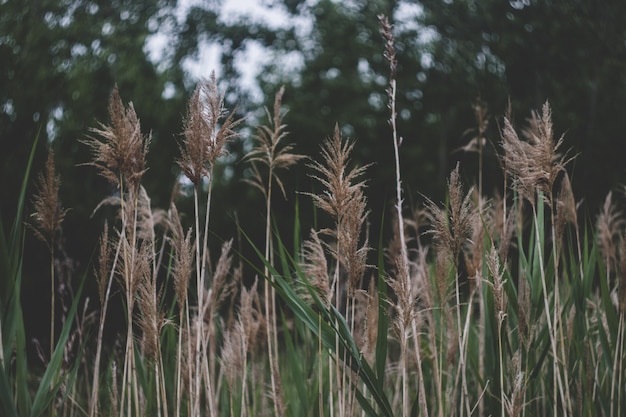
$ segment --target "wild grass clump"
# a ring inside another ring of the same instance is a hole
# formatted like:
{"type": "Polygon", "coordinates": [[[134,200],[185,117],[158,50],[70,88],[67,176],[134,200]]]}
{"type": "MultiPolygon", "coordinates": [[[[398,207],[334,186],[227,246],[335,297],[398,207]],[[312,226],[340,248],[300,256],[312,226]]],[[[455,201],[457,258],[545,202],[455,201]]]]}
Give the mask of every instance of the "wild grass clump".
{"type": "Polygon", "coordinates": [[[412,212],[404,203],[405,190],[400,174],[402,144],[396,124],[396,60],[392,25],[381,15],[380,22],[389,68],[390,151],[395,154],[395,198],[391,217],[372,218],[368,202],[368,165],[356,165],[350,156],[360,142],[342,136],[338,125],[323,142],[318,155],[300,156],[284,122],[283,88],[278,91],[266,123],[256,128],[252,150],[243,160],[250,168],[247,181],[262,194],[266,229],[262,243],[251,240],[240,226],[233,224],[233,238],[213,245],[211,210],[216,169],[243,121],[224,107],[224,96],[214,75],[198,84],[188,104],[176,164],[193,197],[192,213],[179,213],[181,196],[176,196],[166,208],[155,208],[142,184],[150,143],[131,103],[125,104],[116,87],[109,100],[109,120],[92,129],[84,141],[94,156],[83,164],[96,169],[115,189],[99,204],[113,206],[115,215],[104,223],[93,263],[80,282],[94,279],[99,301],[93,319],[79,288],[61,320],[55,319],[58,235],[67,212],[58,201],[60,184],[51,151],[32,201],[25,196],[32,158],[26,170],[16,218],[10,230],[0,225],[0,315],[0,403],[3,415],[134,416],[452,416],[621,416],[625,409],[626,222],[623,193],[611,192],[593,222],[584,221],[570,182],[568,152],[563,152],[564,137],[555,138],[551,107],[547,101],[520,129],[507,113],[498,138],[488,138],[489,113],[481,102],[475,105],[478,132],[464,151],[479,152],[478,185],[465,182],[459,162],[449,174],[444,202],[423,198],[422,205],[412,212]],[[41,355],[46,370],[39,374],[25,356],[27,342],[20,295],[22,264],[31,254],[22,252],[27,209],[33,213],[26,223],[50,251],[50,351],[41,355]],[[309,202],[324,226],[301,233],[298,206],[292,219],[296,241],[292,252],[274,228],[276,194],[287,196],[296,190],[309,202]],[[503,172],[501,189],[488,196],[482,186],[484,147],[492,147],[503,172]],[[283,174],[300,163],[319,189],[288,190],[283,174]],[[124,332],[111,347],[103,341],[113,307],[124,309],[124,332]],[[382,222],[387,232],[373,239],[369,233],[371,222],[382,222]],[[259,257],[246,260],[235,248],[249,245],[259,257]],[[219,254],[209,248],[222,245],[219,254]]]}

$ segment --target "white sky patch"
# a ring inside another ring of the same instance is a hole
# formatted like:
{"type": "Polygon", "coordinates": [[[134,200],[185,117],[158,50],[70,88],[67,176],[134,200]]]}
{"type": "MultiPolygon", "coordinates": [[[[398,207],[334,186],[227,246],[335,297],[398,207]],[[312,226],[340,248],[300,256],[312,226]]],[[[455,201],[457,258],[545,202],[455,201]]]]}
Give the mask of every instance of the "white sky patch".
{"type": "MultiPolygon", "coordinates": [[[[243,20],[256,24],[261,24],[272,30],[285,29],[294,26],[297,36],[306,40],[312,29],[312,20],[308,15],[291,16],[281,5],[261,0],[228,0],[218,1],[194,0],[181,0],[175,14],[178,22],[183,23],[191,7],[219,8],[220,21],[230,24],[243,20]]],[[[263,102],[263,94],[258,84],[257,79],[264,65],[274,61],[287,72],[293,72],[296,78],[303,64],[303,59],[298,52],[276,57],[258,41],[249,40],[244,43],[243,48],[235,53],[235,66],[241,77],[240,84],[255,104],[263,102]]],[[[182,63],[183,68],[189,76],[189,82],[194,83],[203,78],[207,78],[213,70],[219,79],[221,72],[221,45],[208,39],[199,41],[199,50],[197,56],[186,58],[182,63]]],[[[175,35],[172,27],[163,27],[147,39],[145,49],[149,59],[159,67],[167,68],[171,54],[170,47],[175,35]]],[[[173,96],[171,85],[163,92],[164,96],[173,96]]],[[[308,6],[315,4],[317,0],[308,0],[308,6]]]]}
{"type": "Polygon", "coordinates": [[[208,78],[213,70],[218,80],[221,75],[220,58],[222,51],[221,46],[215,42],[203,42],[201,46],[199,47],[198,56],[194,58],[187,58],[183,61],[182,66],[185,71],[190,74],[193,79],[197,81],[203,78],[208,78]]]}
{"type": "Polygon", "coordinates": [[[423,12],[423,8],[420,4],[414,3],[409,3],[405,1],[401,1],[394,13],[393,20],[396,27],[399,31],[414,30],[418,30],[420,27],[418,23],[418,19],[423,12]]]}
{"type": "Polygon", "coordinates": [[[263,94],[256,80],[261,67],[269,62],[269,54],[259,41],[248,41],[245,45],[245,49],[237,52],[235,56],[235,67],[242,77],[240,84],[244,90],[248,91],[253,102],[263,102],[263,94]]]}
{"type": "MultiPolygon", "coordinates": [[[[319,0],[307,0],[302,12],[296,16],[291,16],[280,3],[264,0],[180,0],[178,7],[174,12],[179,23],[183,23],[191,7],[197,6],[219,10],[219,19],[226,24],[232,24],[241,21],[263,25],[272,30],[294,28],[296,35],[306,48],[307,39],[311,39],[310,35],[313,28],[313,20],[310,12],[319,0]]],[[[258,104],[263,102],[264,98],[257,80],[264,65],[274,63],[275,68],[281,68],[281,77],[291,73],[296,83],[304,63],[304,58],[300,52],[294,52],[277,56],[256,40],[247,40],[241,49],[235,52],[234,65],[241,77],[238,82],[249,95],[251,100],[258,104]]],[[[188,75],[188,82],[194,83],[203,78],[207,78],[214,71],[219,80],[221,73],[221,59],[222,47],[209,39],[199,40],[199,50],[197,56],[186,58],[181,65],[188,75]]],[[[422,6],[406,0],[401,0],[393,16],[394,23],[397,31],[418,30],[420,43],[425,44],[432,40],[436,35],[433,30],[419,27],[418,18],[423,12],[422,6]]],[[[175,35],[172,28],[163,27],[146,41],[146,52],[153,63],[167,68],[171,54],[169,49],[175,35]]],[[[427,66],[432,64],[429,56],[425,56],[422,63],[427,66]]],[[[173,96],[171,84],[163,95],[173,96]]],[[[367,78],[368,72],[366,68],[362,68],[361,75],[367,78]]],[[[349,7],[352,0],[343,5],[349,7]]]]}
{"type": "Polygon", "coordinates": [[[277,29],[284,28],[288,25],[290,18],[288,12],[281,7],[261,4],[260,0],[225,0],[222,5],[220,15],[221,20],[226,23],[234,23],[244,18],[254,23],[261,23],[267,26],[271,29],[277,29]]]}

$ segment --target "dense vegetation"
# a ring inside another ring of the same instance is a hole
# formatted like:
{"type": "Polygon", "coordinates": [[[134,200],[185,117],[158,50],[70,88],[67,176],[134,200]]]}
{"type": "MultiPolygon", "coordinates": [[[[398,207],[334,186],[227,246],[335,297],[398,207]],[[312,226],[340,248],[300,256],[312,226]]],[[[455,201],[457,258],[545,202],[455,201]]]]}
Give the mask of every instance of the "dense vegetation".
{"type": "Polygon", "coordinates": [[[433,31],[425,41],[413,25],[393,27],[376,12],[397,12],[403,5],[284,2],[292,15],[311,13],[316,39],[308,43],[294,32],[256,27],[248,22],[226,25],[207,9],[193,8],[183,24],[168,15],[169,1],[136,9],[126,3],[77,3],[72,14],[52,1],[17,9],[12,2],[1,3],[3,72],[1,136],[4,144],[0,236],[0,401],[3,415],[393,415],[620,415],[626,404],[623,379],[626,248],[621,193],[609,192],[622,175],[615,155],[595,155],[624,130],[607,105],[624,99],[622,79],[615,79],[625,45],[614,22],[624,6],[608,4],[602,11],[580,1],[569,7],[519,2],[424,2],[419,22],[433,31]],[[225,84],[212,75],[193,86],[174,62],[194,51],[201,34],[215,34],[235,52],[253,35],[277,52],[292,49],[303,51],[304,65],[297,78],[269,65],[260,77],[265,91],[275,92],[273,104],[264,114],[238,94],[231,55],[225,54],[225,84]],[[180,32],[170,61],[155,67],[144,54],[145,37],[166,21],[180,32]],[[560,52],[574,28],[580,50],[593,50],[598,59],[574,63],[560,52]],[[47,23],[40,32],[24,33],[16,23],[41,18],[47,23]],[[503,111],[495,117],[488,113],[485,102],[503,111]],[[564,44],[539,46],[548,37],[564,44]],[[590,19],[564,19],[582,13],[590,19]],[[355,39],[350,47],[336,39],[355,39]],[[33,71],[41,63],[51,71],[33,71]]]}

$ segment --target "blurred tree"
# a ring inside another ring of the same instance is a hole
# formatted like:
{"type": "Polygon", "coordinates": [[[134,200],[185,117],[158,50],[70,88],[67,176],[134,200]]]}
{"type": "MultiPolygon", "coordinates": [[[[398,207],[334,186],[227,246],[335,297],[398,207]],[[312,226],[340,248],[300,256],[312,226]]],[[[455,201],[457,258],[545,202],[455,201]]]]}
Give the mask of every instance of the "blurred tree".
{"type": "MultiPolygon", "coordinates": [[[[276,56],[297,50],[304,59],[298,74],[284,68],[280,59],[270,63],[260,76],[265,91],[274,91],[281,83],[288,85],[285,101],[290,110],[286,120],[301,152],[315,156],[319,144],[337,121],[345,134],[358,139],[355,156],[362,163],[376,162],[370,171],[369,195],[388,200],[385,190],[393,180],[385,93],[388,71],[382,57],[383,46],[377,28],[376,14],[385,13],[395,24],[396,45],[398,52],[398,92],[399,134],[405,138],[401,150],[404,166],[403,176],[408,200],[421,193],[436,199],[443,197],[443,186],[451,166],[460,159],[465,178],[478,178],[478,155],[457,151],[471,140],[466,130],[477,127],[472,106],[478,98],[489,107],[492,118],[487,135],[496,145],[499,140],[498,126],[510,100],[514,117],[520,125],[547,100],[552,103],[556,134],[565,133],[566,147],[579,155],[573,165],[575,190],[578,197],[585,198],[592,212],[608,190],[624,179],[624,170],[619,153],[610,150],[621,149],[624,121],[616,112],[626,102],[626,81],[621,75],[626,67],[626,30],[621,23],[626,20],[626,3],[618,1],[598,3],[592,0],[577,0],[569,3],[527,0],[506,1],[492,0],[355,1],[343,2],[322,0],[312,3],[295,0],[283,0],[282,5],[294,16],[309,16],[313,22],[309,36],[286,36],[271,45],[276,56]]],[[[485,194],[502,181],[493,148],[485,148],[484,172],[485,194]]]]}
{"type": "MultiPolygon", "coordinates": [[[[88,149],[78,141],[100,122],[107,122],[108,97],[116,82],[125,101],[133,101],[146,131],[153,129],[153,144],[150,158],[155,162],[170,159],[163,166],[170,166],[176,146],[171,137],[181,130],[180,114],[185,94],[179,89],[166,90],[166,81],[176,86],[176,78],[180,79],[181,73],[166,66],[159,68],[152,63],[146,53],[146,39],[162,26],[176,24],[172,11],[176,4],[176,0],[159,0],[138,2],[118,1],[44,0],[20,2],[11,1],[0,4],[0,135],[3,151],[1,185],[1,210],[5,218],[11,219],[13,202],[19,182],[14,179],[20,175],[33,140],[39,132],[41,148],[37,153],[37,160],[43,159],[45,143],[55,148],[60,173],[63,179],[62,196],[66,206],[73,207],[74,215],[68,216],[69,228],[73,218],[89,216],[99,200],[109,192],[91,169],[75,166],[90,160],[88,149]]],[[[154,198],[161,202],[168,197],[174,176],[170,173],[164,175],[158,171],[147,175],[148,187],[155,189],[154,198]]]]}
{"type": "MultiPolygon", "coordinates": [[[[562,2],[531,0],[487,1],[465,0],[448,1],[422,0],[424,13],[420,24],[433,29],[435,33],[431,46],[433,64],[428,72],[428,86],[435,89],[434,94],[441,94],[448,107],[458,109],[456,114],[451,114],[444,121],[458,135],[467,125],[459,111],[464,104],[457,93],[473,87],[490,106],[494,115],[499,116],[505,111],[507,98],[511,99],[513,115],[520,124],[547,100],[551,102],[556,136],[565,133],[566,149],[571,147],[574,154],[580,153],[574,164],[573,183],[577,197],[585,199],[592,213],[609,189],[624,181],[624,165],[617,149],[622,149],[625,126],[619,110],[626,104],[626,80],[622,75],[626,67],[626,29],[623,24],[626,19],[626,3],[621,1],[596,2],[592,0],[562,2]],[[442,82],[434,82],[438,78],[446,80],[452,88],[460,88],[456,94],[442,82]]],[[[491,138],[500,138],[495,131],[491,138]]]]}
{"type": "MultiPolygon", "coordinates": [[[[420,193],[440,200],[449,169],[460,158],[465,178],[478,176],[476,155],[453,151],[467,144],[466,130],[475,126],[471,105],[479,95],[496,117],[502,115],[510,98],[518,124],[548,98],[554,109],[555,133],[566,132],[566,144],[578,152],[573,181],[578,196],[591,202],[600,201],[607,189],[623,179],[624,174],[619,151],[625,124],[618,111],[626,104],[626,80],[622,77],[626,64],[626,3],[615,0],[600,3],[590,0],[563,2],[520,0],[333,1],[267,0],[263,3],[287,12],[294,19],[279,30],[254,20],[225,20],[220,17],[220,2],[203,2],[189,8],[185,17],[176,18],[177,0],[126,1],[122,0],[0,1],[0,137],[3,149],[0,168],[0,211],[7,225],[12,219],[13,203],[29,147],[40,128],[42,139],[35,166],[42,166],[46,141],[56,149],[65,207],[73,207],[66,220],[66,234],[78,232],[86,239],[69,239],[79,258],[87,259],[100,227],[85,220],[101,198],[113,191],[88,168],[74,165],[89,160],[87,149],[77,141],[88,133],[88,128],[107,121],[106,106],[113,84],[118,83],[124,102],[133,101],[145,132],[152,131],[153,139],[145,182],[154,204],[165,208],[177,175],[173,161],[178,152],[175,138],[182,129],[181,120],[193,81],[182,63],[199,55],[203,42],[219,43],[227,107],[249,116],[250,124],[262,123],[240,83],[236,56],[253,42],[264,46],[270,62],[259,74],[268,105],[282,83],[287,86],[284,104],[290,110],[285,120],[297,152],[316,157],[321,142],[338,122],[344,135],[357,139],[355,163],[372,163],[368,192],[376,224],[380,210],[394,198],[387,191],[394,180],[386,93],[389,73],[378,28],[377,14],[386,14],[394,24],[398,59],[398,130],[404,139],[401,151],[406,202],[421,198],[420,193]],[[148,57],[147,38],[163,30],[171,35],[163,55],[155,62],[148,57]],[[300,69],[288,68],[281,57],[287,54],[301,57],[300,69]],[[312,29],[298,28],[294,22],[308,18],[312,29]]],[[[262,235],[263,204],[255,204],[261,198],[240,180],[249,168],[237,161],[248,148],[251,131],[244,131],[244,139],[231,144],[229,164],[219,167],[214,232],[230,238],[233,212],[262,235]]],[[[486,157],[486,194],[499,179],[494,151],[486,157]]],[[[291,189],[311,190],[306,167],[290,175],[291,189]]],[[[488,137],[498,142],[498,125],[492,121],[488,137]]],[[[293,198],[282,205],[284,211],[293,210],[293,198]]]]}
{"type": "MultiPolygon", "coordinates": [[[[285,119],[298,152],[318,158],[321,141],[332,133],[335,123],[339,125],[343,135],[358,140],[353,154],[354,162],[361,165],[372,164],[368,170],[368,194],[372,211],[372,235],[377,237],[382,209],[396,197],[392,191],[394,182],[392,134],[388,122],[390,115],[386,91],[389,81],[389,67],[383,56],[384,43],[379,31],[377,15],[382,14],[390,16],[412,11],[406,7],[410,3],[383,0],[339,2],[328,0],[321,0],[312,4],[304,2],[284,1],[284,5],[293,14],[309,16],[313,23],[310,33],[300,34],[274,46],[276,55],[297,50],[303,59],[301,71],[294,75],[292,70],[284,68],[281,60],[273,60],[261,74],[260,80],[265,90],[272,91],[282,84],[286,85],[285,105],[290,110],[285,119]]],[[[395,33],[400,65],[397,72],[398,92],[399,134],[405,138],[401,148],[406,196],[414,195],[418,182],[423,187],[419,190],[425,193],[438,189],[435,181],[420,181],[419,178],[434,178],[436,165],[428,162],[427,152],[433,145],[432,139],[419,136],[424,127],[422,98],[423,80],[415,76],[421,72],[421,38],[417,26],[408,24],[398,28],[395,33]]],[[[290,186],[309,191],[313,185],[307,177],[310,171],[303,166],[299,174],[293,176],[290,186]]],[[[312,205],[307,200],[302,206],[312,205]]]]}
{"type": "MultiPolygon", "coordinates": [[[[110,93],[115,83],[119,85],[123,101],[134,101],[145,134],[152,130],[153,142],[148,156],[150,169],[144,181],[155,203],[166,205],[176,176],[171,171],[176,148],[173,136],[182,130],[180,116],[184,109],[185,92],[176,86],[182,86],[182,72],[170,61],[154,65],[149,58],[146,43],[148,37],[164,26],[174,27],[177,23],[172,12],[177,4],[175,0],[128,1],[124,0],[28,0],[0,2],[0,209],[3,224],[6,228],[14,222],[15,204],[29,152],[36,136],[40,137],[31,179],[42,168],[47,146],[54,147],[58,171],[61,177],[61,197],[64,207],[71,208],[63,225],[59,266],[65,272],[59,275],[60,288],[70,289],[67,280],[81,277],[94,251],[103,224],[99,221],[91,221],[89,217],[100,200],[114,192],[96,173],[94,169],[76,165],[92,160],[87,147],[79,143],[98,122],[108,123],[107,107],[110,93]]],[[[40,291],[50,273],[38,259],[45,259],[45,250],[27,234],[24,268],[24,297],[29,305],[45,305],[50,296],[40,291]]],[[[27,309],[25,319],[35,325],[27,328],[33,332],[41,321],[36,316],[38,309],[27,309]]]]}

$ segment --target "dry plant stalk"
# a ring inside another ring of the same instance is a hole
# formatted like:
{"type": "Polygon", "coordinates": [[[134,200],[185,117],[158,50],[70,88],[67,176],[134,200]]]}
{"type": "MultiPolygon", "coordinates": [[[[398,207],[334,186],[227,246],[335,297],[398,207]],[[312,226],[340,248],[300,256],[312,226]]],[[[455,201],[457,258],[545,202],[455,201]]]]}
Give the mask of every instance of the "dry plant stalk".
{"type": "Polygon", "coordinates": [[[33,203],[34,211],[31,216],[34,223],[29,225],[32,229],[36,237],[46,244],[50,255],[51,304],[50,309],[50,357],[52,357],[55,345],[55,297],[56,289],[54,263],[55,261],[55,237],[60,228],[66,214],[67,210],[63,209],[58,197],[60,185],[60,178],[56,173],[54,159],[54,152],[49,149],[44,173],[40,173],[37,180],[36,192],[33,198],[33,203]]]}
{"type": "Polygon", "coordinates": [[[504,119],[504,128],[502,132],[503,164],[512,176],[513,186],[532,206],[534,226],[538,248],[537,252],[539,260],[545,311],[549,331],[553,358],[553,385],[559,388],[554,392],[553,413],[557,415],[558,395],[565,412],[570,412],[572,408],[568,385],[563,382],[568,380],[567,367],[560,367],[557,360],[559,347],[565,349],[563,338],[558,337],[562,331],[558,314],[561,310],[558,278],[554,284],[554,307],[550,309],[548,297],[545,266],[543,258],[544,247],[539,233],[541,227],[538,223],[538,204],[545,203],[549,206],[552,232],[554,270],[558,272],[558,245],[556,229],[556,218],[553,188],[559,174],[565,171],[565,167],[573,158],[566,159],[567,153],[563,156],[560,152],[564,137],[554,140],[552,120],[550,105],[547,101],[543,106],[541,113],[533,112],[526,129],[521,132],[526,140],[520,139],[508,118],[504,119]],[[542,201],[537,202],[536,196],[541,196],[542,201]],[[559,368],[563,370],[563,377],[559,368]]]}
{"type": "MultiPolygon", "coordinates": [[[[478,220],[474,219],[477,214],[471,202],[472,188],[464,196],[459,173],[459,163],[451,174],[448,183],[448,189],[449,201],[447,210],[442,209],[428,199],[429,217],[433,226],[429,233],[433,235],[435,246],[439,255],[443,257],[442,261],[453,265],[454,272],[456,307],[457,331],[460,366],[457,371],[457,378],[460,377],[463,396],[462,404],[465,404],[466,411],[470,414],[469,394],[467,385],[466,356],[467,352],[468,330],[471,308],[467,308],[466,317],[462,326],[460,277],[459,270],[459,255],[471,237],[473,226],[478,220]]],[[[469,297],[470,302],[473,296],[473,291],[469,297]]]]}
{"type": "Polygon", "coordinates": [[[232,327],[226,331],[222,348],[220,362],[222,363],[226,379],[231,391],[231,415],[234,415],[232,408],[235,400],[233,396],[238,380],[241,386],[240,394],[241,408],[240,415],[244,417],[248,415],[247,370],[248,354],[255,349],[257,335],[262,325],[263,320],[259,311],[255,309],[254,305],[257,289],[257,280],[249,290],[242,286],[238,316],[232,327]]]}
{"type": "MultiPolygon", "coordinates": [[[[265,198],[266,208],[265,259],[273,265],[273,255],[271,235],[272,195],[274,181],[278,185],[283,196],[286,197],[284,186],[278,171],[289,169],[305,156],[293,153],[293,145],[282,143],[287,135],[286,126],[283,122],[284,114],[281,110],[284,89],[283,85],[275,95],[273,114],[266,108],[265,110],[269,123],[258,127],[254,137],[255,141],[254,147],[244,158],[249,161],[253,170],[253,177],[247,181],[262,192],[265,198]],[[266,178],[261,172],[261,166],[268,170],[266,178]]],[[[272,398],[278,398],[278,387],[281,383],[278,365],[277,316],[275,311],[276,299],[274,287],[266,284],[264,288],[264,300],[268,325],[266,330],[272,394],[272,398]]],[[[284,401],[280,398],[274,407],[275,415],[281,415],[279,404],[284,401]]],[[[274,282],[266,265],[263,273],[269,281],[274,282]]]]}
{"type": "Polygon", "coordinates": [[[110,125],[100,124],[100,128],[90,129],[95,135],[83,141],[92,151],[94,158],[88,165],[95,166],[98,170],[100,175],[119,188],[120,192],[119,200],[121,221],[119,241],[121,248],[121,256],[115,266],[115,270],[120,278],[126,299],[127,319],[127,333],[122,392],[120,404],[122,416],[126,405],[126,412],[129,416],[134,405],[135,414],[139,413],[140,404],[134,363],[133,310],[138,279],[136,269],[140,260],[138,254],[138,240],[144,236],[138,236],[139,201],[141,196],[140,181],[145,169],[145,159],[151,138],[142,136],[140,123],[131,102],[127,108],[123,105],[117,86],[112,92],[109,104],[110,125]],[[129,397],[126,402],[127,393],[129,397]]]}
{"type": "MultiPolygon", "coordinates": [[[[344,141],[336,124],[333,136],[323,143],[321,152],[323,163],[313,161],[309,165],[315,172],[312,177],[321,183],[326,191],[320,194],[310,194],[316,206],[331,216],[335,223],[335,227],[322,230],[318,233],[329,236],[333,242],[325,245],[327,250],[335,261],[333,278],[327,293],[340,311],[343,300],[341,288],[344,284],[347,288],[346,317],[351,329],[354,330],[354,301],[355,291],[362,279],[366,268],[366,256],[369,249],[367,241],[361,244],[362,229],[367,215],[366,208],[367,202],[363,192],[366,183],[360,179],[368,166],[349,168],[350,155],[354,147],[354,142],[344,141]],[[347,278],[345,283],[340,282],[341,275],[347,278]]],[[[347,395],[351,385],[346,382],[345,358],[342,358],[342,367],[337,360],[336,374],[340,416],[352,409],[352,395],[347,395]]],[[[311,247],[312,251],[319,253],[319,248],[311,247]]],[[[313,240],[312,245],[319,245],[313,240]]]]}
{"type": "MultiPolygon", "coordinates": [[[[176,416],[179,417],[183,406],[182,401],[183,361],[190,358],[189,345],[183,351],[183,339],[185,334],[189,335],[190,318],[188,298],[188,289],[190,276],[193,272],[194,252],[191,240],[192,236],[192,229],[190,228],[185,235],[183,229],[178,211],[174,203],[171,203],[168,215],[168,228],[171,232],[170,240],[174,253],[172,272],[176,297],[179,313],[177,349],[178,353],[176,363],[176,401],[175,406],[176,412],[176,416]]],[[[187,369],[186,377],[189,381],[191,379],[189,366],[187,369]]]]}
{"type": "Polygon", "coordinates": [[[113,274],[116,269],[115,266],[119,255],[120,245],[115,242],[113,238],[109,238],[109,230],[108,223],[105,221],[103,232],[100,238],[100,247],[98,261],[98,267],[95,274],[97,279],[100,305],[99,324],[95,360],[94,372],[92,382],[92,388],[89,407],[89,416],[94,417],[98,409],[98,396],[100,381],[100,362],[104,330],[104,326],[109,299],[113,274]],[[111,259],[112,255],[112,245],[117,247],[114,259],[111,259]]]}
{"type": "MultiPolygon", "coordinates": [[[[198,300],[198,311],[201,318],[206,308],[205,292],[206,268],[208,256],[208,234],[213,173],[216,161],[225,151],[226,144],[237,136],[235,129],[243,119],[236,119],[233,111],[229,115],[224,107],[224,96],[219,91],[215,74],[211,73],[210,78],[199,83],[189,101],[187,115],[184,122],[183,142],[179,145],[181,157],[177,162],[183,173],[194,185],[196,284],[198,300]],[[208,178],[208,188],[203,233],[200,229],[200,214],[198,197],[204,178],[208,178]]],[[[202,370],[214,367],[207,362],[207,341],[205,336],[211,333],[204,330],[204,318],[197,321],[199,326],[194,355],[195,359],[195,382],[191,391],[192,405],[192,414],[197,415],[200,411],[200,394],[202,382],[202,370]]],[[[216,400],[211,382],[212,374],[206,377],[207,399],[211,416],[216,412],[216,400]]]]}
{"type": "MultiPolygon", "coordinates": [[[[408,283],[409,275],[409,257],[404,233],[405,229],[402,211],[403,206],[399,148],[402,142],[402,138],[398,137],[396,123],[397,116],[396,107],[396,94],[397,84],[396,79],[397,63],[393,30],[392,26],[387,17],[382,14],[378,16],[380,33],[385,41],[384,57],[388,61],[390,70],[389,85],[386,91],[388,98],[388,107],[390,111],[389,123],[391,127],[394,151],[396,180],[396,218],[398,222],[397,228],[399,232],[400,246],[400,257],[395,265],[398,269],[397,284],[401,288],[411,288],[408,283]],[[404,283],[400,283],[399,280],[408,280],[404,283]]],[[[408,376],[406,370],[406,356],[408,337],[401,337],[401,363],[403,375],[402,380],[402,402],[403,416],[407,417],[410,410],[408,392],[408,376]]],[[[427,417],[428,413],[425,395],[425,391],[421,369],[421,359],[419,355],[419,348],[416,347],[416,351],[419,369],[420,399],[420,410],[427,417]]],[[[416,330],[415,320],[411,317],[412,327],[416,330]]],[[[415,333],[415,345],[419,344],[418,337],[415,333]]],[[[402,318],[403,322],[410,316],[402,318]]]]}

